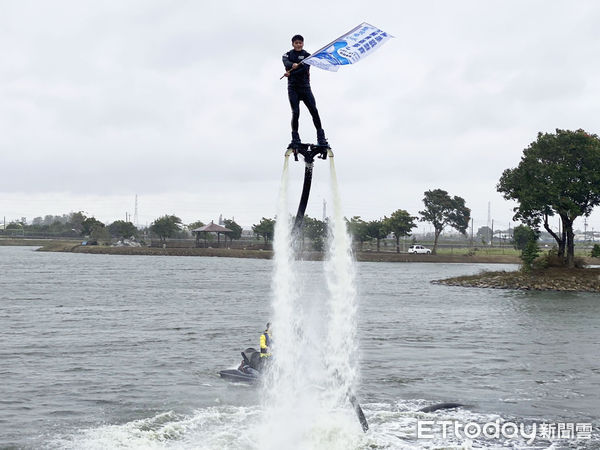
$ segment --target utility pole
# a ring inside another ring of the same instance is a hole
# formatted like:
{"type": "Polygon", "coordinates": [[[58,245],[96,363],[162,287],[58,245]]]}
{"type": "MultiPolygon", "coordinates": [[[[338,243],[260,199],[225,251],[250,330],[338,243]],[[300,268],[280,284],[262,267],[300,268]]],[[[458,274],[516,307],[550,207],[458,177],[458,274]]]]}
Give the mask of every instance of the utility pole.
{"type": "Polygon", "coordinates": [[[325,199],[323,199],[323,222],[325,222],[327,217],[326,207],[327,203],[325,199]]]}
{"type": "Polygon", "coordinates": [[[138,196],[136,193],[135,197],[135,201],[134,220],[134,225],[137,229],[138,227],[138,196]]]}
{"type": "Polygon", "coordinates": [[[488,236],[488,240],[490,247],[492,242],[493,236],[493,232],[491,237],[489,234],[490,234],[491,226],[491,202],[488,201],[488,212],[487,225],[488,231],[487,229],[488,236]]]}
{"type": "Polygon", "coordinates": [[[475,219],[471,218],[471,240],[470,244],[471,248],[473,247],[474,227],[474,220],[475,219]]]}

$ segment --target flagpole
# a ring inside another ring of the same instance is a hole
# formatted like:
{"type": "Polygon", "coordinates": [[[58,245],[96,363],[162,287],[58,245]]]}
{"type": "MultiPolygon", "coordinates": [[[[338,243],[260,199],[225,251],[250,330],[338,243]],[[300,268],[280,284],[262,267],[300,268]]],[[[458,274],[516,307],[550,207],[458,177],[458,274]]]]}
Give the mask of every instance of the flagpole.
{"type": "MultiPolygon", "coordinates": [[[[310,59],[311,56],[318,53],[323,50],[330,47],[332,45],[338,40],[344,36],[352,33],[365,25],[370,25],[365,22],[362,23],[351,30],[341,35],[340,36],[321,48],[314,52],[307,58],[305,59],[310,59]]],[[[304,60],[299,63],[299,65],[304,64],[305,60],[304,60]]],[[[285,74],[280,78],[280,80],[284,78],[285,74]]],[[[295,69],[290,69],[289,73],[290,72],[295,69]]],[[[288,73],[288,71],[285,72],[288,73]]]]}

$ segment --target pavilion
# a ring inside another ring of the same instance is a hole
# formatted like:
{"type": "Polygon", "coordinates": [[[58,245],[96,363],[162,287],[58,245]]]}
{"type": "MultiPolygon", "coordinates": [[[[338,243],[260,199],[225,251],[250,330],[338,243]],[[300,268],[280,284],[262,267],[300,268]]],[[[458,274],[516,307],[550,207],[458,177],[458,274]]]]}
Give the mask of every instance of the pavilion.
{"type": "Polygon", "coordinates": [[[220,247],[220,235],[223,234],[233,233],[233,230],[227,228],[214,223],[212,220],[211,223],[202,227],[191,230],[196,234],[196,247],[200,247],[200,237],[202,232],[204,234],[205,248],[207,247],[207,233],[217,233],[217,247],[220,247]]]}

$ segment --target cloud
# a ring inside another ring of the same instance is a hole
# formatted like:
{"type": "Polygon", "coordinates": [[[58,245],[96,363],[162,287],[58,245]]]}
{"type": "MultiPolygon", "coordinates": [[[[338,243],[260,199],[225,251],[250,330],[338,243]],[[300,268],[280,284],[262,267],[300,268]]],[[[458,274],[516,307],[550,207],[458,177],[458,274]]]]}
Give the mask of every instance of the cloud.
{"type": "MultiPolygon", "coordinates": [[[[302,5],[303,14],[292,12],[288,4],[257,5],[239,1],[227,3],[141,1],[127,2],[13,2],[4,6],[0,24],[0,38],[4,44],[0,70],[0,148],[4,171],[0,181],[2,205],[10,216],[53,214],[82,209],[82,200],[93,202],[104,219],[122,216],[123,205],[139,193],[149,217],[170,212],[193,220],[215,218],[220,212],[241,217],[247,225],[274,214],[275,197],[280,177],[283,152],[288,141],[290,113],[280,59],[294,33],[304,34],[308,50],[314,50],[365,19],[362,4],[334,1],[325,5],[311,0],[302,5]]],[[[500,221],[509,222],[512,208],[494,189],[502,170],[517,165],[522,151],[539,132],[582,127],[594,133],[599,112],[598,60],[600,7],[593,3],[501,2],[462,1],[457,3],[413,4],[405,2],[371,6],[368,21],[397,36],[365,61],[332,74],[312,68],[312,83],[326,132],[333,146],[347,214],[375,218],[401,208],[417,214],[424,190],[440,187],[465,198],[477,216],[487,220],[487,203],[491,201],[500,221]]],[[[327,192],[328,172],[318,166],[309,213],[319,217],[327,192]]],[[[301,107],[301,134],[307,142],[316,138],[307,110],[301,107]]],[[[293,174],[301,180],[302,165],[293,174]]]]}

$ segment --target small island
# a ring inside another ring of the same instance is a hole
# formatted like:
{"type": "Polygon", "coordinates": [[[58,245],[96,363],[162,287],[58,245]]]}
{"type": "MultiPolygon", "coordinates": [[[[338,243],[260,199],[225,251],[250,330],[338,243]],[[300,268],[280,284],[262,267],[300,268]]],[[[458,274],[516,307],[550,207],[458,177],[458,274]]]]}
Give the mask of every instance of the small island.
{"type": "Polygon", "coordinates": [[[581,292],[600,292],[600,268],[574,268],[553,267],[549,268],[527,271],[497,271],[483,272],[473,275],[461,276],[440,280],[436,280],[431,283],[452,286],[486,288],[546,291],[581,292]]]}

